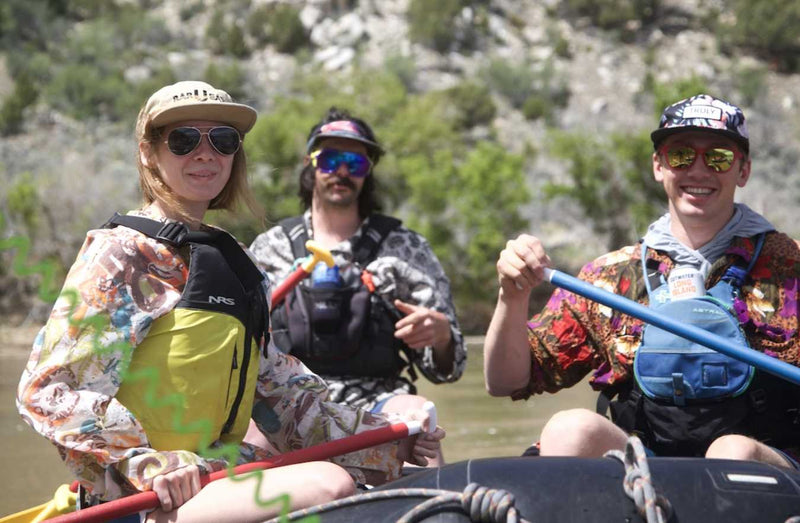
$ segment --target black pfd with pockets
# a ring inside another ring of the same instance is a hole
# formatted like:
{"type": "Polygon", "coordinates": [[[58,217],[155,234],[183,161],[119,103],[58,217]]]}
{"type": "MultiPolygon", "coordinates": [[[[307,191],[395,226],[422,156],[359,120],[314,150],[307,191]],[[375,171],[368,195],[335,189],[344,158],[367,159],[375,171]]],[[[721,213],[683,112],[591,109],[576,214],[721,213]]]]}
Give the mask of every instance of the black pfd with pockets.
{"type": "MultiPolygon", "coordinates": [[[[756,369],[750,365],[688,340],[652,325],[646,325],[634,361],[634,378],[604,391],[598,399],[598,412],[603,414],[610,408],[612,420],[624,430],[638,435],[648,447],[659,455],[702,456],[715,438],[727,434],[743,434],[777,447],[795,444],[800,436],[799,395],[800,388],[782,379],[756,369]]],[[[763,233],[756,237],[756,246],[748,264],[740,259],[727,269],[718,283],[703,296],[671,302],[664,276],[656,271],[657,283],[652,283],[647,264],[646,245],[642,244],[642,265],[650,306],[660,313],[726,338],[739,345],[750,348],[733,308],[733,303],[760,253],[765,237],[763,233]]]]}
{"type": "Polygon", "coordinates": [[[265,277],[233,237],[227,232],[217,229],[205,231],[190,231],[185,224],[178,222],[164,223],[144,217],[115,214],[103,227],[108,228],[124,226],[176,248],[189,247],[189,270],[188,277],[179,301],[174,310],[187,309],[225,315],[234,318],[244,326],[243,346],[234,348],[233,368],[238,376],[238,384],[230,383],[226,412],[219,422],[219,435],[223,441],[233,434],[244,437],[252,406],[252,393],[259,363],[258,348],[253,352],[253,342],[258,343],[263,339],[265,348],[268,342],[266,297],[263,285],[265,277]]]}
{"type": "MultiPolygon", "coordinates": [[[[286,296],[285,300],[271,310],[272,334],[276,345],[304,362],[312,371],[323,376],[352,377],[397,377],[406,366],[413,381],[417,374],[410,363],[408,346],[394,336],[394,324],[402,317],[398,310],[369,285],[371,276],[365,268],[377,255],[379,247],[388,234],[402,223],[399,219],[379,214],[372,214],[360,238],[353,247],[353,265],[363,273],[352,285],[336,288],[314,288],[307,280],[298,285],[286,296]]],[[[302,215],[283,219],[280,224],[290,241],[294,259],[309,255],[304,245],[309,238],[302,215]]]]}

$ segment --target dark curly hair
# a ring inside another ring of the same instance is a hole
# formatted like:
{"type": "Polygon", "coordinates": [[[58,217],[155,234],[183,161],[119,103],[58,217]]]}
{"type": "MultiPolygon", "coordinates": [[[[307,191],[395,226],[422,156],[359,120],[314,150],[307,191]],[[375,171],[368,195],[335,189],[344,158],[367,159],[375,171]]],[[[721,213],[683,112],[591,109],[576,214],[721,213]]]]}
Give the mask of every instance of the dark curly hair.
{"type": "MultiPolygon", "coordinates": [[[[382,206],[377,196],[377,186],[373,173],[383,153],[382,148],[365,144],[367,148],[367,152],[373,163],[373,171],[366,177],[358,198],[358,205],[359,215],[364,218],[377,211],[381,210],[382,206]]],[[[361,119],[353,116],[346,110],[341,110],[335,107],[331,107],[321,121],[313,126],[309,132],[307,140],[309,151],[314,146],[314,138],[319,132],[322,126],[331,122],[344,120],[352,122],[362,133],[364,137],[377,144],[378,142],[370,126],[361,119]]],[[[299,177],[299,187],[298,194],[306,210],[312,206],[313,193],[315,178],[315,168],[310,163],[302,168],[299,177]]]]}

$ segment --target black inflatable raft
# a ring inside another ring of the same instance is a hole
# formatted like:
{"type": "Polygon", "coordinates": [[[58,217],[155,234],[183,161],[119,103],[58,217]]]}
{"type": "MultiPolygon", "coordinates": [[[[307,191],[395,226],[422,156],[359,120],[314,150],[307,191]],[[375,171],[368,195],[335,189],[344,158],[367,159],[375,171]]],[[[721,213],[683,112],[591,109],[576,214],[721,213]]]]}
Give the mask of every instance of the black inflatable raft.
{"type": "MultiPolygon", "coordinates": [[[[502,489],[512,494],[515,499],[500,502],[513,505],[521,521],[540,523],[594,522],[623,523],[666,521],[681,523],[737,522],[748,523],[800,523],[800,472],[752,462],[695,458],[647,458],[644,468],[628,467],[619,459],[609,457],[596,459],[543,457],[517,457],[470,460],[416,473],[362,494],[324,506],[293,514],[292,521],[303,514],[318,513],[324,523],[419,521],[429,523],[513,521],[513,514],[500,514],[490,509],[471,516],[462,507],[465,489],[471,482],[492,489],[502,489]],[[432,501],[438,491],[449,491],[453,500],[432,501]]],[[[482,501],[471,499],[468,504],[482,501]]]]}

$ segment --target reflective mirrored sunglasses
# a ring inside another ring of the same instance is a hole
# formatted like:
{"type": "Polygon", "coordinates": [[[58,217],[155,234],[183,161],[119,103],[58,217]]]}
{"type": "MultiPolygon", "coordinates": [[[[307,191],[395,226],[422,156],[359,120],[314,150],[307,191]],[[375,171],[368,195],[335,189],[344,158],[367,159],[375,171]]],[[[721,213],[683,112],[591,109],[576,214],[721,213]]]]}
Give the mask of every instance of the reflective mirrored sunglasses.
{"type": "Polygon", "coordinates": [[[185,127],[178,127],[170,131],[165,142],[172,153],[179,156],[187,155],[196,149],[199,145],[204,135],[207,135],[210,143],[213,149],[222,155],[231,155],[235,153],[239,150],[242,140],[238,132],[235,128],[228,126],[221,126],[213,127],[204,132],[197,128],[184,126],[185,127]]]}
{"type": "Polygon", "coordinates": [[[698,156],[702,156],[705,164],[709,169],[719,173],[727,172],[731,169],[737,158],[743,157],[743,155],[738,149],[718,146],[702,149],[686,145],[672,144],[662,148],[661,153],[670,167],[679,170],[688,169],[695,161],[698,156]]]}
{"type": "Polygon", "coordinates": [[[329,174],[335,173],[343,163],[347,168],[350,176],[360,178],[367,176],[370,172],[372,167],[372,161],[366,156],[359,153],[347,151],[341,151],[334,149],[320,149],[310,154],[312,165],[324,173],[329,174]]]}

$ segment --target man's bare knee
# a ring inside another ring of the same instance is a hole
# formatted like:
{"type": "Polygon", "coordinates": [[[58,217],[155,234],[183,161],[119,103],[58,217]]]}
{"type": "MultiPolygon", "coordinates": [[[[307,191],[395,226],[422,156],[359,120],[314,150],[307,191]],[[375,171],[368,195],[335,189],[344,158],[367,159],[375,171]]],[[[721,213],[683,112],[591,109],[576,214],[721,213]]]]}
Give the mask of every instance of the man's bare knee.
{"type": "Polygon", "coordinates": [[[587,409],[569,409],[555,414],[546,424],[541,434],[541,454],[553,456],[559,455],[589,457],[601,457],[607,450],[623,448],[627,437],[625,433],[605,418],[587,409]]]}
{"type": "Polygon", "coordinates": [[[752,460],[757,458],[757,453],[756,442],[747,437],[740,435],[725,435],[714,440],[707,450],[705,456],[708,458],[724,459],[747,460],[752,460]]]}
{"type": "Polygon", "coordinates": [[[567,409],[556,413],[552,416],[545,426],[545,430],[550,430],[568,434],[578,434],[593,430],[597,425],[597,415],[587,409],[567,409]]]}

